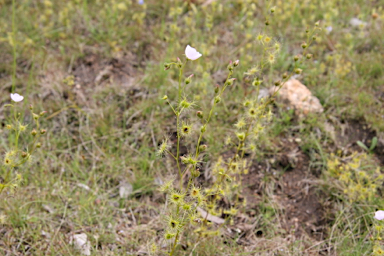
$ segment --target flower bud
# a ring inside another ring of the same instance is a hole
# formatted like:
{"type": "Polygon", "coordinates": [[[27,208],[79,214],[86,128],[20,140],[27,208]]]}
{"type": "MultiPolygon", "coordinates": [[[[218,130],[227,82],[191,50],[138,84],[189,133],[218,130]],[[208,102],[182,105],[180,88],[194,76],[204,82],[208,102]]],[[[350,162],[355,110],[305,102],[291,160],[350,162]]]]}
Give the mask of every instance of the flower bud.
{"type": "Polygon", "coordinates": [[[372,17],[374,20],[378,18],[379,15],[377,13],[373,13],[372,16],[372,17]]]}
{"type": "Polygon", "coordinates": [[[38,115],[34,113],[33,114],[33,118],[34,120],[38,120],[39,119],[39,115],[38,115]]]}
{"type": "Polygon", "coordinates": [[[237,67],[239,64],[239,60],[236,60],[233,64],[234,67],[237,67]]]}
{"type": "Polygon", "coordinates": [[[32,137],[33,136],[36,136],[37,134],[37,132],[34,128],[31,132],[32,137]]]}
{"type": "Polygon", "coordinates": [[[171,65],[172,64],[166,63],[164,63],[164,70],[166,70],[170,69],[171,65]]]}
{"type": "Polygon", "coordinates": [[[179,59],[181,58],[177,58],[178,63],[178,67],[181,68],[183,65],[181,60],[179,59]]]}
{"type": "Polygon", "coordinates": [[[317,37],[314,35],[312,38],[313,41],[316,41],[317,37]]]}
{"type": "Polygon", "coordinates": [[[273,6],[270,10],[271,13],[274,13],[276,9],[275,5],[274,8],[273,6]]]}
{"type": "Polygon", "coordinates": [[[306,57],[306,59],[311,59],[313,55],[311,54],[307,54],[306,57]]]}
{"type": "Polygon", "coordinates": [[[217,95],[214,99],[214,101],[216,104],[220,102],[221,100],[222,99],[218,96],[217,95]]]}
{"type": "Polygon", "coordinates": [[[300,46],[304,49],[305,49],[309,46],[305,43],[304,43],[300,46]]]}
{"type": "Polygon", "coordinates": [[[164,95],[162,99],[163,100],[167,100],[168,99],[167,95],[164,95]]]}
{"type": "Polygon", "coordinates": [[[274,85],[276,86],[280,86],[281,85],[281,81],[279,80],[277,81],[275,81],[274,85]]]}
{"type": "Polygon", "coordinates": [[[262,82],[263,81],[258,78],[257,78],[253,80],[252,85],[255,86],[259,86],[262,82]]]}
{"type": "Polygon", "coordinates": [[[229,64],[227,67],[227,68],[229,71],[233,71],[233,68],[234,66],[231,60],[229,64]]]}
{"type": "Polygon", "coordinates": [[[269,20],[266,20],[265,23],[266,26],[269,26],[270,25],[269,20]]]}
{"type": "Polygon", "coordinates": [[[283,79],[286,79],[288,76],[287,72],[286,74],[285,72],[282,76],[283,79]]]}
{"type": "Polygon", "coordinates": [[[41,148],[41,143],[37,143],[36,146],[36,148],[41,148]]]}
{"type": "Polygon", "coordinates": [[[185,84],[189,84],[190,83],[192,78],[194,75],[195,74],[192,74],[185,79],[185,84]]]}
{"type": "Polygon", "coordinates": [[[317,27],[319,26],[319,22],[318,20],[315,24],[316,28],[317,27]]]}
{"type": "Polygon", "coordinates": [[[6,129],[10,130],[13,129],[13,126],[9,124],[7,124],[6,127],[6,129]]]}
{"type": "Polygon", "coordinates": [[[202,111],[197,111],[196,114],[197,117],[201,119],[203,118],[203,114],[202,111]]]}
{"type": "Polygon", "coordinates": [[[41,129],[40,131],[40,135],[41,133],[42,135],[46,133],[46,130],[45,129],[41,129]]]}
{"type": "Polygon", "coordinates": [[[214,92],[217,94],[219,92],[219,88],[220,88],[218,84],[216,84],[215,87],[214,92]]]}
{"type": "Polygon", "coordinates": [[[301,74],[302,73],[302,69],[298,68],[297,68],[293,71],[297,74],[301,74]]]}
{"type": "Polygon", "coordinates": [[[227,85],[225,86],[229,86],[233,85],[234,80],[236,80],[236,78],[230,78],[232,79],[228,79],[225,84],[227,85]]]}
{"type": "Polygon", "coordinates": [[[207,149],[207,145],[203,144],[205,145],[200,145],[199,147],[199,151],[202,152],[206,150],[207,149]]]}
{"type": "Polygon", "coordinates": [[[28,154],[26,152],[22,152],[21,155],[22,158],[26,158],[28,154]]]}
{"type": "Polygon", "coordinates": [[[194,169],[196,170],[191,170],[191,175],[196,178],[200,176],[200,172],[199,169],[194,169]]]}
{"type": "Polygon", "coordinates": [[[204,126],[202,126],[200,130],[202,134],[203,133],[206,131],[206,127],[204,126]]]}
{"type": "Polygon", "coordinates": [[[43,111],[41,112],[40,112],[39,116],[40,114],[40,117],[44,116],[47,112],[48,111],[43,111]]]}
{"type": "Polygon", "coordinates": [[[295,62],[299,60],[300,59],[299,55],[295,55],[297,56],[294,56],[294,60],[295,62]]]}
{"type": "Polygon", "coordinates": [[[31,105],[30,104],[29,108],[32,112],[33,109],[33,106],[31,105]]]}

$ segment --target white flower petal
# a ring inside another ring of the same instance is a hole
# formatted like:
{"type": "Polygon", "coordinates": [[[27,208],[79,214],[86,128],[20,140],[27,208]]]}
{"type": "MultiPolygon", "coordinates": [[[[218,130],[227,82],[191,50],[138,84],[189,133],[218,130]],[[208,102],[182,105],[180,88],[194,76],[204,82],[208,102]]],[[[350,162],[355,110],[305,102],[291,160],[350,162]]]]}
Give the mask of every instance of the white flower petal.
{"type": "Polygon", "coordinates": [[[10,96],[13,101],[18,102],[22,101],[24,98],[24,97],[16,93],[12,94],[11,92],[10,96]]]}
{"type": "Polygon", "coordinates": [[[354,27],[365,27],[367,24],[367,22],[365,22],[357,18],[352,18],[350,21],[350,25],[354,27]]]}
{"type": "Polygon", "coordinates": [[[185,50],[185,54],[187,58],[191,60],[195,60],[201,57],[203,55],[200,53],[194,48],[189,45],[188,44],[185,50]]]}
{"type": "Polygon", "coordinates": [[[384,218],[384,211],[380,210],[378,211],[376,211],[375,214],[374,218],[378,220],[383,220],[384,218]]]}

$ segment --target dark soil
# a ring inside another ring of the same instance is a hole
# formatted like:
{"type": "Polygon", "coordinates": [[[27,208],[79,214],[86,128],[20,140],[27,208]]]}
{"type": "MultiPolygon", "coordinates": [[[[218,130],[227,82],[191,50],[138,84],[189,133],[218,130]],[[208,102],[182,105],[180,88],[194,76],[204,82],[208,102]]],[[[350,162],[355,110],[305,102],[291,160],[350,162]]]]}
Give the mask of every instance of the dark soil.
{"type": "MultiPolygon", "coordinates": [[[[366,151],[358,145],[357,142],[360,141],[366,145],[369,149],[373,138],[378,136],[376,132],[369,127],[364,121],[358,120],[345,120],[341,125],[340,129],[337,134],[336,139],[336,143],[338,147],[342,149],[344,154],[350,154],[354,151],[362,152],[366,151]]],[[[379,141],[373,152],[380,163],[384,166],[384,145],[379,141]]]]}
{"type": "Polygon", "coordinates": [[[282,216],[286,216],[280,222],[287,233],[293,233],[295,237],[299,238],[305,235],[317,240],[322,240],[326,236],[325,229],[325,225],[328,221],[325,217],[325,213],[318,194],[312,183],[318,178],[313,175],[309,167],[309,157],[302,152],[298,145],[290,140],[283,138],[280,143],[283,145],[280,150],[279,154],[273,156],[276,162],[273,167],[266,163],[255,163],[251,169],[249,174],[245,175],[243,181],[248,204],[248,208],[254,209],[258,212],[259,204],[263,199],[263,193],[265,193],[267,185],[266,182],[274,182],[273,198],[283,212],[282,216]]]}

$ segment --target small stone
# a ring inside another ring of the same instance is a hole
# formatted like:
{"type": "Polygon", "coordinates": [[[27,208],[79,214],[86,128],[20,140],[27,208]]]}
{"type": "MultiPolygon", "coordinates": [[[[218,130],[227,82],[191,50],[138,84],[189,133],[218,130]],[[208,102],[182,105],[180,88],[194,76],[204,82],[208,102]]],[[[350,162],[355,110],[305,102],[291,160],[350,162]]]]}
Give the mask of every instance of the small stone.
{"type": "MultiPolygon", "coordinates": [[[[311,113],[322,113],[324,110],[318,98],[312,95],[311,91],[304,85],[299,81],[295,79],[291,79],[285,83],[278,93],[277,99],[285,104],[290,108],[293,107],[295,110],[296,115],[301,116],[305,116],[311,113]]],[[[271,96],[278,88],[274,86],[270,90],[271,96]]]]}

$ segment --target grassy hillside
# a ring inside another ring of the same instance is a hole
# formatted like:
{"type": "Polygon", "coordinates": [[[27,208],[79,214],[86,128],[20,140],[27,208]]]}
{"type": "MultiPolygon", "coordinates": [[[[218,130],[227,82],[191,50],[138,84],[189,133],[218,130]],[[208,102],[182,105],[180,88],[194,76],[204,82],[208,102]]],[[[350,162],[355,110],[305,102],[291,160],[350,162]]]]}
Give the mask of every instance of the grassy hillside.
{"type": "Polygon", "coordinates": [[[382,34],[384,23],[383,1],[257,0],[66,0],[0,0],[0,120],[0,149],[2,164],[0,177],[0,255],[78,255],[86,253],[73,245],[73,234],[87,234],[91,255],[249,255],[371,255],[384,255],[379,238],[383,223],[373,218],[375,211],[383,209],[384,123],[384,38],[382,34]],[[258,95],[274,85],[282,86],[292,77],[300,81],[319,99],[324,111],[303,116],[274,97],[259,99],[258,95]],[[198,220],[185,223],[180,205],[172,201],[172,196],[192,184],[204,194],[201,204],[185,200],[198,220]],[[189,44],[203,55],[196,60],[186,62],[185,49],[189,44]],[[251,103],[262,107],[254,122],[249,111],[251,103]],[[172,217],[184,223],[175,229],[166,228],[172,217]],[[24,99],[17,103],[11,101],[10,93],[23,95],[24,99]],[[241,138],[258,127],[259,131],[249,141],[241,138]],[[183,123],[193,132],[181,137],[183,123]],[[209,213],[213,219],[200,215],[197,205],[209,213]],[[210,116],[206,131],[201,134],[201,127],[210,116]],[[244,115],[247,129],[241,128],[239,123],[244,115]],[[233,167],[235,171],[226,176],[221,172],[233,167]],[[172,181],[173,190],[161,189],[172,181]],[[183,108],[179,103],[184,99],[190,106],[183,108]],[[189,163],[179,157],[189,158],[198,163],[189,163]],[[203,118],[196,117],[196,111],[202,111],[203,118]],[[190,84],[183,83],[192,73],[190,84]]]}

